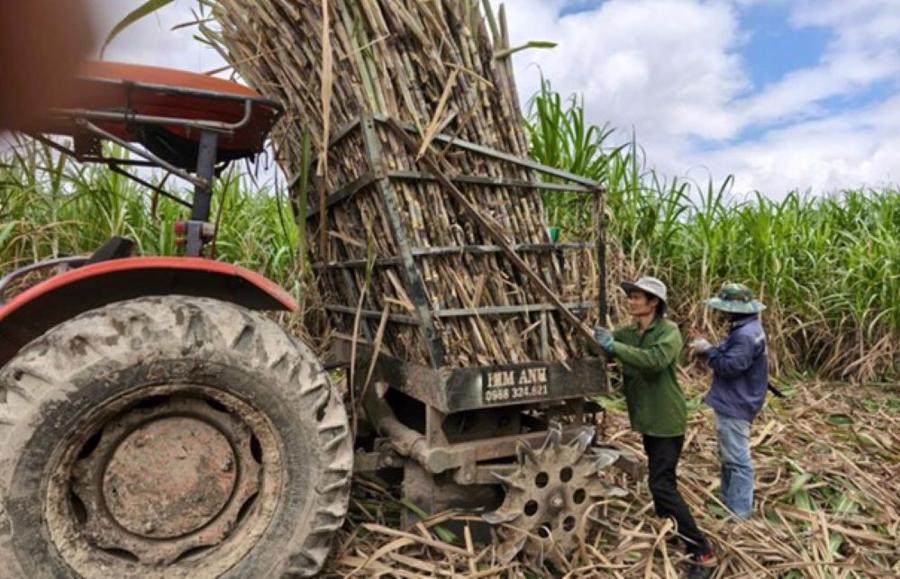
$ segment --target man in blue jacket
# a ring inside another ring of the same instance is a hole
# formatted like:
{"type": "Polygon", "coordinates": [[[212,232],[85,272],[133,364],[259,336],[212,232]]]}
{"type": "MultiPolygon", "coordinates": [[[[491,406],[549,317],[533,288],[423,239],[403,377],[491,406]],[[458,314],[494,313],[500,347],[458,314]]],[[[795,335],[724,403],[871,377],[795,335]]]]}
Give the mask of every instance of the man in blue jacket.
{"type": "Polygon", "coordinates": [[[742,521],[751,517],[753,505],[754,474],[750,450],[750,424],[764,404],[768,385],[768,365],[765,334],[758,314],[766,307],[754,298],[751,290],[742,284],[727,284],[717,296],[706,301],[708,306],[727,315],[731,323],[730,332],[726,339],[715,347],[704,339],[695,340],[689,345],[696,355],[705,356],[713,374],[713,383],[704,400],[715,410],[718,444],[721,463],[721,495],[726,506],[742,521]]]}

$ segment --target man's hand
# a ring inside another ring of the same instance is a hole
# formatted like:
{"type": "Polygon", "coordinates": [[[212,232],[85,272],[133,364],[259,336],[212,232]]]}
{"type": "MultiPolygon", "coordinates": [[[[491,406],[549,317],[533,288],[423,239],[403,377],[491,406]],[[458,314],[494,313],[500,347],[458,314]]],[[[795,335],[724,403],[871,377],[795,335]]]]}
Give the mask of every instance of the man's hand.
{"type": "Polygon", "coordinates": [[[692,340],[692,342],[688,345],[693,355],[705,355],[709,353],[714,347],[709,341],[704,338],[692,340]]]}
{"type": "Polygon", "coordinates": [[[595,339],[607,353],[613,353],[614,345],[614,339],[612,333],[607,329],[599,326],[595,328],[595,339]]]}

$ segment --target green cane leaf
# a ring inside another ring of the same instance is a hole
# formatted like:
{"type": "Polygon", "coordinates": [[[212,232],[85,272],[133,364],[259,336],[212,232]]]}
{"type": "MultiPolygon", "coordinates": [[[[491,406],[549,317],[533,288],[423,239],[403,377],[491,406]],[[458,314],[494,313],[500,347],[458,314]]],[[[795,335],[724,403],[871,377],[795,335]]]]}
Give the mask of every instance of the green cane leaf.
{"type": "Polygon", "coordinates": [[[132,24],[145,17],[172,3],[175,0],[149,0],[124,17],[121,21],[116,24],[105,39],[100,52],[102,58],[104,51],[111,41],[132,24]]]}

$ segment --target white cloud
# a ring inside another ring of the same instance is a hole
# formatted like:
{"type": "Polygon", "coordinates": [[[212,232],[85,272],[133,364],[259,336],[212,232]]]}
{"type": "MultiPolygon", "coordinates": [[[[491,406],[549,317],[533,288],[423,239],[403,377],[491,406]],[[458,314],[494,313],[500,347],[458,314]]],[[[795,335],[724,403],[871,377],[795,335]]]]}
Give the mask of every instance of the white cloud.
{"type": "MultiPolygon", "coordinates": [[[[224,63],[218,53],[193,38],[197,31],[195,26],[172,31],[176,25],[196,20],[191,10],[197,10],[197,0],[179,0],[133,24],[110,43],[104,54],[104,59],[108,60],[169,67],[199,72],[220,68],[224,63]]],[[[95,29],[99,35],[97,50],[113,26],[144,1],[135,0],[86,0],[96,25],[95,29]]]]}
{"type": "Polygon", "coordinates": [[[820,65],[789,74],[781,81],[742,102],[737,103],[743,125],[813,115],[819,112],[815,103],[828,98],[851,95],[875,83],[891,79],[900,80],[900,4],[895,0],[816,1],[802,0],[792,4],[791,22],[796,26],[814,26],[828,28],[834,36],[823,54],[820,65]]]}
{"type": "Polygon", "coordinates": [[[507,0],[513,45],[536,39],[555,40],[560,45],[551,51],[527,51],[514,60],[522,97],[526,98],[539,87],[538,66],[561,93],[581,93],[595,121],[600,116],[621,127],[654,127],[657,135],[726,138],[737,130],[732,117],[720,113],[728,102],[746,86],[746,80],[734,50],[738,39],[735,14],[728,3],[707,3],[670,0],[613,0],[603,3],[598,9],[558,18],[553,15],[562,4],[533,0],[507,0]]]}
{"type": "Polygon", "coordinates": [[[900,99],[891,99],[854,112],[834,113],[822,102],[831,98],[851,98],[881,82],[900,84],[900,5],[896,0],[742,0],[711,2],[700,0],[608,0],[592,10],[559,17],[564,1],[508,0],[514,44],[533,39],[556,40],[560,45],[551,52],[529,51],[516,56],[516,72],[523,95],[530,95],[539,85],[535,63],[563,94],[583,93],[588,120],[608,123],[625,131],[635,129],[651,163],[670,176],[687,175],[704,182],[709,176],[719,180],[734,173],[737,192],[757,189],[777,198],[792,189],[820,191],[879,184],[900,181],[900,158],[892,152],[900,147],[900,127],[888,121],[900,107],[900,99]],[[761,3],[780,4],[790,12],[790,25],[827,27],[833,36],[817,65],[791,73],[754,94],[739,51],[750,32],[740,27],[739,8],[761,3]],[[731,142],[749,129],[760,136],[737,145],[731,142]],[[696,148],[698,136],[706,145],[696,148]]]}
{"type": "MultiPolygon", "coordinates": [[[[791,189],[822,191],[900,181],[900,100],[896,97],[853,111],[836,114],[825,107],[825,99],[850,99],[878,83],[900,83],[900,0],[605,0],[506,0],[513,46],[529,40],[556,40],[560,45],[552,50],[527,50],[514,56],[518,87],[523,102],[539,88],[540,70],[562,94],[583,94],[588,120],[620,128],[622,138],[634,128],[651,164],[670,176],[689,175],[703,182],[708,174],[719,180],[734,172],[737,191],[757,189],[778,198],[791,189]],[[759,3],[780,4],[790,13],[790,25],[826,27],[832,36],[819,62],[762,88],[752,86],[740,51],[750,32],[741,27],[740,9],[759,3]],[[563,7],[576,5],[584,11],[560,17],[563,7]],[[735,138],[749,131],[756,137],[735,144],[735,138]]],[[[171,32],[172,25],[191,20],[195,0],[180,0],[136,25],[109,46],[107,58],[202,71],[222,65],[219,55],[192,39],[193,29],[171,32]]],[[[89,0],[97,15],[98,29],[105,32],[139,3],[119,0],[89,0]]]]}
{"type": "Polygon", "coordinates": [[[848,112],[771,131],[758,140],[725,148],[697,156],[699,163],[736,175],[736,191],[758,190],[779,198],[790,190],[823,192],[841,188],[876,187],[900,184],[900,95],[886,101],[857,111],[848,112]]]}

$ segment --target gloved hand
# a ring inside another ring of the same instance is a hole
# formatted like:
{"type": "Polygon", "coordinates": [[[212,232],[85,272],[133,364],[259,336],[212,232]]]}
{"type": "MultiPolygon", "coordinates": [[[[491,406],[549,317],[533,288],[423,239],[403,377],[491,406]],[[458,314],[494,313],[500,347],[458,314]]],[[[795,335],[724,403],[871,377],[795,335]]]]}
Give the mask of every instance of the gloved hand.
{"type": "Polygon", "coordinates": [[[609,353],[613,353],[614,345],[614,339],[611,331],[603,327],[599,326],[595,328],[595,340],[609,353]]]}
{"type": "Polygon", "coordinates": [[[689,347],[694,355],[704,355],[709,353],[714,347],[709,341],[704,338],[700,338],[692,341],[689,345],[689,347]]]}

